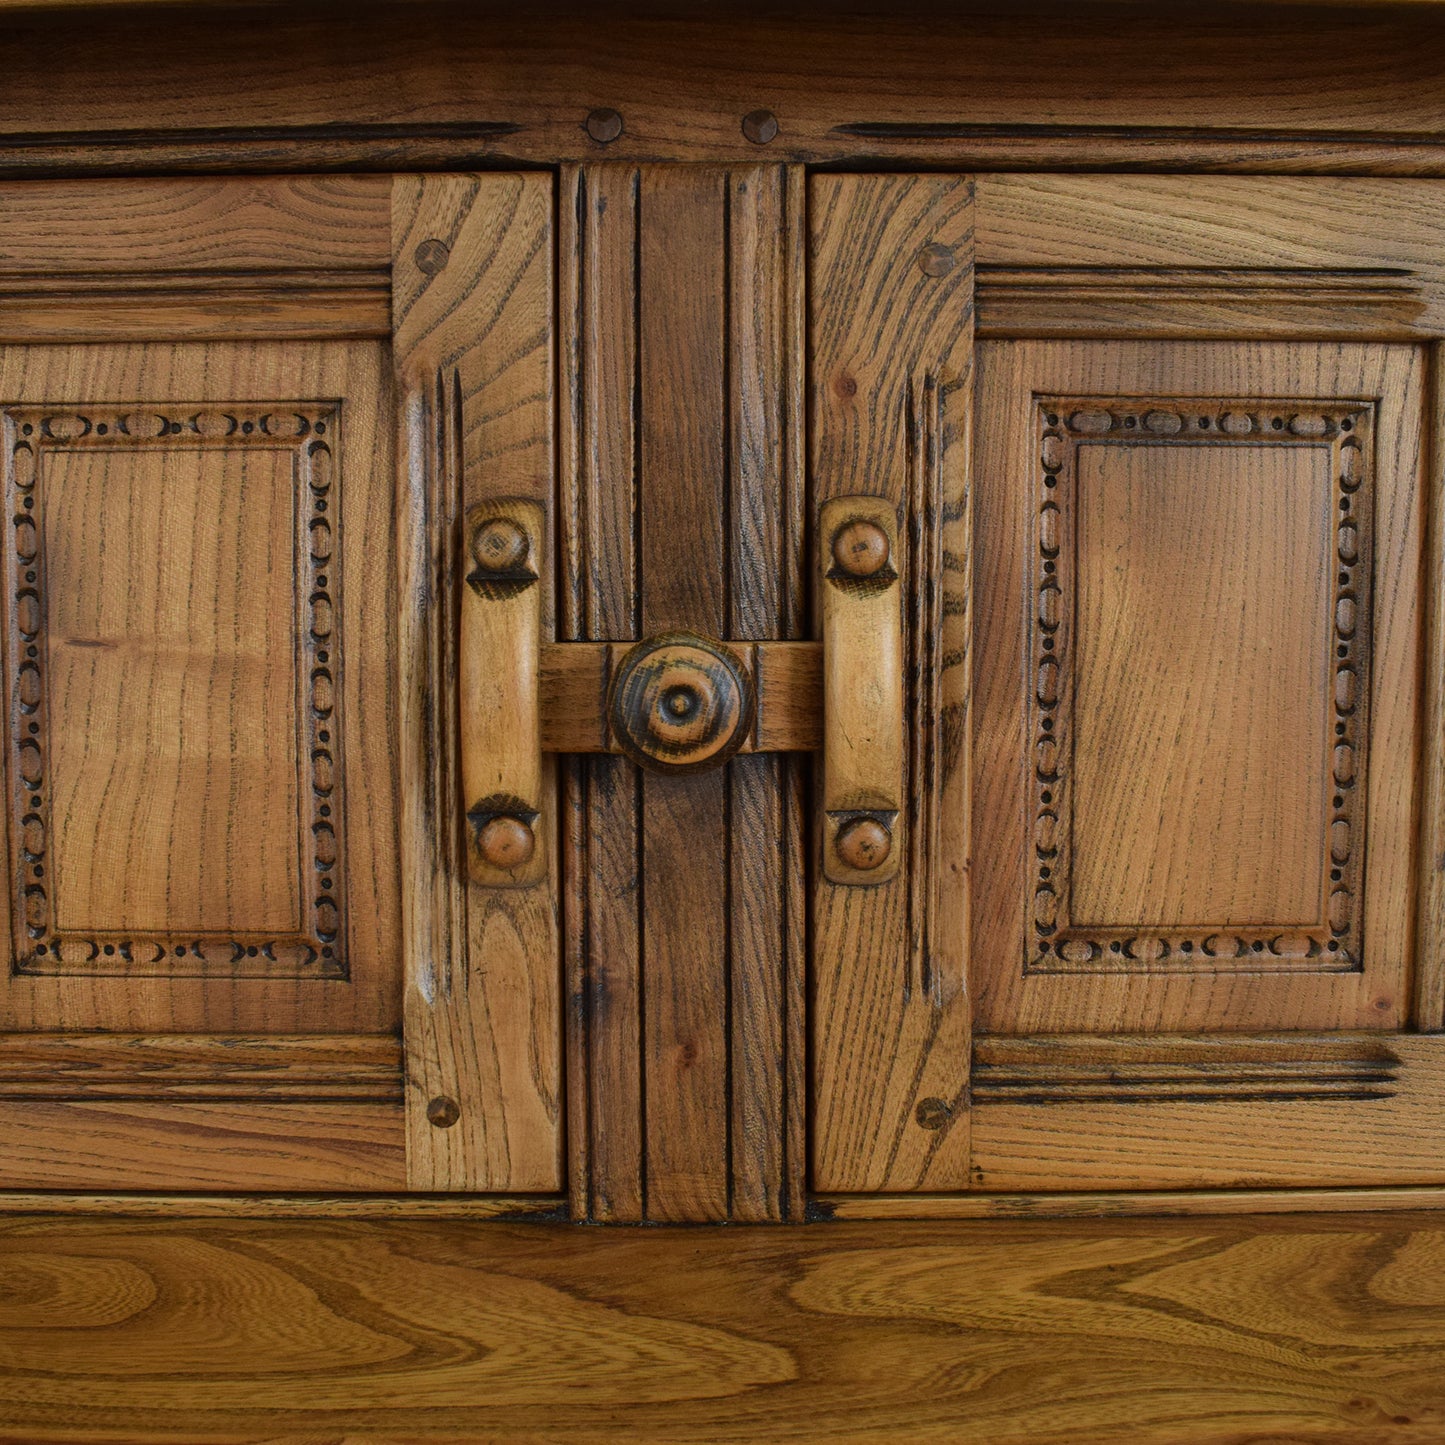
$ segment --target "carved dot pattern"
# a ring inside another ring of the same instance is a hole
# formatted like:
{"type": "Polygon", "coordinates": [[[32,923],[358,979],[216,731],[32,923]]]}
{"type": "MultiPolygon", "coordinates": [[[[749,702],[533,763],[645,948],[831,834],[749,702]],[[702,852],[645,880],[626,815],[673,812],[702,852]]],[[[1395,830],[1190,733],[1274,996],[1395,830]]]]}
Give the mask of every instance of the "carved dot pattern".
{"type": "Polygon", "coordinates": [[[1031,738],[1032,856],[1026,899],[1025,967],[1028,972],[1257,971],[1350,971],[1361,967],[1359,819],[1363,818],[1369,682],[1369,623],[1374,405],[1367,403],[1250,399],[1171,401],[1163,399],[1047,398],[1038,401],[1038,471],[1031,587],[1029,733],[1031,738]],[[1334,485],[1331,503],[1337,561],[1329,637],[1328,755],[1324,760],[1328,824],[1323,885],[1324,916],[1311,926],[1207,927],[1194,929],[1074,928],[1069,924],[1071,708],[1070,677],[1073,515],[1077,444],[1115,439],[1126,444],[1208,443],[1329,447],[1334,485]]]}
{"type": "Polygon", "coordinates": [[[12,781],[12,874],[16,890],[16,969],[21,973],[256,974],[272,977],[345,976],[341,827],[338,602],[332,542],[339,522],[335,480],[338,410],[334,403],[303,402],[239,407],[170,403],[80,412],[13,407],[2,412],[12,541],[6,552],[11,607],[9,651],[12,781]],[[283,448],[293,451],[297,467],[298,551],[297,631],[309,705],[302,711],[297,753],[303,763],[302,798],[309,800],[311,856],[300,883],[311,926],[303,935],[114,933],[56,932],[46,880],[46,851],[50,828],[45,752],[44,579],[41,514],[44,452],[49,447],[117,450],[165,438],[184,448],[283,448]]]}

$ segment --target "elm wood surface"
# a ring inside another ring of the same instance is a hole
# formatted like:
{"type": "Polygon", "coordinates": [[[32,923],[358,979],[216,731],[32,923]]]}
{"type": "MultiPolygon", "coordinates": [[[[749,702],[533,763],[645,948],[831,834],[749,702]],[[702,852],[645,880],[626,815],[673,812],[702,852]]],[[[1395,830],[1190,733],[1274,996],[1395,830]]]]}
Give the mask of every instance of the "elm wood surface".
{"type": "Polygon", "coordinates": [[[597,160],[783,161],[970,169],[1247,169],[1279,172],[1383,168],[1402,174],[1443,174],[1445,31],[1438,11],[1244,6],[1174,8],[1056,5],[1019,13],[846,14],[639,16],[572,6],[521,14],[511,7],[351,6],[341,20],[331,8],[152,10],[12,14],[3,21],[3,43],[14,69],[0,115],[0,166],[12,174],[104,169],[448,169],[597,160]],[[763,147],[745,138],[743,117],[763,106],[775,113],[779,134],[763,147]],[[609,144],[592,139],[584,121],[600,107],[618,111],[622,129],[609,144]],[[306,58],[305,65],[276,65],[280,55],[306,58]],[[247,43],[262,26],[267,45],[247,43]]]}
{"type": "Polygon", "coordinates": [[[540,714],[540,666],[544,583],[540,571],[546,510],[537,502],[495,498],[470,507],[463,519],[457,586],[459,616],[457,698],[462,799],[467,831],[466,861],[472,882],[491,887],[527,887],[546,876],[553,850],[555,788],[549,785],[544,796],[540,714]]]}
{"type": "MultiPolygon", "coordinates": [[[[1425,557],[1422,578],[1424,593],[1424,719],[1422,730],[1421,826],[1418,853],[1417,956],[1423,960],[1441,959],[1445,943],[1445,478],[1437,464],[1428,471],[1423,491],[1425,557]]],[[[1445,1030],[1445,968],[1419,967],[1415,982],[1415,1026],[1424,1032],[1445,1030]]],[[[1439,349],[1434,350],[1427,404],[1427,438],[1432,458],[1445,457],[1445,397],[1438,363],[1439,349]]]]}
{"type": "Polygon", "coordinates": [[[619,1441],[648,1439],[1037,1441],[1054,1439],[1160,1445],[1438,1440],[1445,1423],[1445,1304],[1439,1287],[1445,1240],[1436,1214],[1173,1221],[841,1223],[810,1228],[606,1231],[428,1221],[6,1220],[0,1224],[0,1438],[25,1442],[90,1438],[207,1441],[337,1438],[360,1442],[455,1439],[619,1441]]]}
{"type": "MultiPolygon", "coordinates": [[[[409,1184],[420,1190],[551,1190],[561,1186],[561,981],[557,870],[539,849],[536,882],[524,888],[486,886],[466,879],[457,679],[458,601],[463,585],[461,521],[474,506],[506,497],[533,502],[549,517],[553,488],[552,180],[540,174],[397,178],[393,192],[395,356],[401,394],[398,406],[403,466],[399,479],[403,756],[401,869],[406,920],[405,1022],[409,1184]]],[[[544,813],[554,811],[555,772],[542,760],[537,804],[544,813]]],[[[541,636],[554,627],[552,590],[541,588],[541,636]]],[[[550,556],[539,555],[536,571],[553,576],[550,556]]]]}
{"type": "MultiPolygon", "coordinates": [[[[858,1221],[1018,1219],[1131,1218],[1181,1218],[1195,1216],[1247,1216],[1322,1213],[1437,1211],[1445,1204],[1445,1189],[1439,1186],[1408,1187],[1169,1190],[1134,1191],[999,1193],[821,1195],[812,1200],[811,1211],[817,1219],[858,1221]]],[[[65,1202],[66,1212],[95,1211],[96,1206],[83,1200],[65,1202]]],[[[17,1207],[27,1198],[35,1209],[47,1208],[44,1196],[16,1196],[17,1207]]]]}
{"type": "MultiPolygon", "coordinates": [[[[1320,325],[1299,319],[1299,303],[1325,281],[1354,297],[1335,308],[1355,336],[1360,334],[1361,311],[1378,307],[1369,339],[1438,335],[1445,329],[1445,273],[1435,241],[1445,209],[1445,185],[1432,179],[1405,184],[1386,178],[1148,176],[983,174],[976,181],[978,264],[982,270],[1022,271],[1039,280],[1076,267],[1149,274],[1132,309],[1144,337],[1151,334],[1144,303],[1171,281],[1199,283],[1225,272],[1264,272],[1287,320],[1273,320],[1258,289],[1235,290],[1238,339],[1287,328],[1290,337],[1308,335],[1320,325]],[[1382,298],[1382,270],[1394,279],[1388,298],[1382,298]]],[[[1185,286],[1176,312],[1200,298],[1185,286]]],[[[1079,309],[1089,315],[1086,290],[1079,309]]]]}
{"type": "Polygon", "coordinates": [[[1406,340],[1430,335],[1419,320],[1427,305],[1420,278],[1404,268],[1315,266],[1289,270],[1262,265],[1212,268],[1203,265],[1164,267],[1081,265],[981,266],[976,281],[976,327],[980,337],[1148,337],[1406,340]]]}
{"type": "Polygon", "coordinates": [[[103,1099],[87,1102],[7,1099],[0,1106],[0,1189],[97,1191],[346,1192],[392,1191],[408,1187],[403,1110],[394,1102],[370,1103],[274,1100],[261,1091],[242,1102],[176,1101],[161,1091],[159,1100],[103,1099]]]}
{"type": "Polygon", "coordinates": [[[970,527],[966,507],[971,397],[972,187],[964,177],[819,177],[810,182],[810,456],[813,506],[864,493],[882,498],[897,511],[901,576],[929,582],[906,592],[903,611],[905,752],[902,776],[904,858],[894,879],[870,888],[815,879],[812,920],[812,1183],[819,1190],[962,1188],[967,1179],[968,1008],[964,985],[969,800],[967,774],[970,527]]]}
{"type": "Polygon", "coordinates": [[[887,497],[835,497],[820,508],[817,531],[824,671],[821,821],[823,873],[829,883],[875,887],[896,876],[908,845],[907,825],[902,815],[905,743],[903,598],[912,579],[899,549],[896,505],[887,497]],[[850,541],[861,535],[863,555],[850,541]]]}
{"type": "MultiPolygon", "coordinates": [[[[987,1191],[1358,1187],[1438,1184],[1445,1176],[1445,1143],[1439,1125],[1441,1089],[1445,1089],[1445,1051],[1441,1034],[1377,1034],[1376,1056],[1358,1035],[1348,1054],[1331,1066],[1327,1057],[1290,1059],[1289,1049],[1272,1050],[1266,1039],[1247,1051],[1210,1098],[1202,1098],[1198,1071],[1186,1078],[1173,1063],[1166,1097],[1140,1079],[1141,1067],[1117,1071],[1110,1090],[1058,1087],[1056,1074],[1042,1103],[1016,1102],[987,1087],[988,1070],[981,1071],[984,1097],[972,1111],[974,1187],[987,1191]],[[1263,1087],[1248,1078],[1252,1068],[1264,1076],[1263,1087]]],[[[1085,1036],[1074,1041],[1078,1050],[1102,1064],[1110,1055],[1109,1041],[1094,1042],[1085,1036]]],[[[1159,1056],[1169,1065],[1171,1043],[1160,1039],[1159,1056]]]]}
{"type": "Polygon", "coordinates": [[[192,1102],[282,1100],[296,1103],[341,1101],[401,1103],[401,1043],[393,1036],[307,1034],[264,1038],[221,1035],[135,1035],[92,1033],[0,1034],[0,1098],[60,1101],[119,1099],[192,1102]]]}
{"type": "Polygon", "coordinates": [[[390,335],[389,180],[384,177],[229,178],[0,184],[0,213],[6,218],[0,242],[0,338],[8,342],[384,337],[390,335]],[[96,215],[106,215],[109,224],[97,228],[96,215]]]}
{"type": "Polygon", "coordinates": [[[1001,1033],[1406,1027],[1409,1015],[1416,807],[1423,358],[1416,348],[1274,343],[983,342],[979,349],[975,778],[991,867],[976,873],[972,972],[977,1026],[1001,1033]],[[1375,474],[1356,473],[1349,426],[1366,432],[1375,474]]]}
{"type": "Polygon", "coordinates": [[[10,555],[11,785],[16,811],[14,885],[31,911],[18,923],[7,901],[20,971],[7,968],[0,990],[8,1030],[390,1034],[399,1022],[394,745],[392,559],[366,539],[391,529],[390,387],[380,348],[372,343],[151,344],[11,348],[0,358],[0,394],[11,399],[13,513],[38,520],[15,530],[10,555]]]}
{"type": "MultiPolygon", "coordinates": [[[[794,636],[802,625],[799,352],[801,341],[801,177],[780,167],[635,169],[594,165],[563,171],[560,316],[563,365],[564,638],[618,641],[683,627],[722,639],[794,636]]],[[[720,773],[639,776],[632,765],[604,758],[569,766],[570,990],[579,1003],[572,1021],[574,1207],[599,1219],[765,1219],[797,1214],[801,1205],[801,785],[793,763],[747,757],[720,773]]]]}
{"type": "Polygon", "coordinates": [[[389,337],[390,333],[389,178],[343,176],[19,183],[0,185],[0,212],[6,220],[0,243],[0,337],[9,342],[389,337]],[[106,215],[109,225],[96,227],[96,215],[106,215]]]}
{"type": "MultiPolygon", "coordinates": [[[[726,646],[743,664],[755,702],[754,721],[738,752],[810,752],[822,748],[822,660],[820,643],[803,641],[750,643],[726,639],[726,646]]],[[[544,751],[567,754],[623,751],[607,719],[607,703],[612,672],[631,647],[625,643],[573,643],[543,645],[540,664],[541,738],[544,751]]]]}

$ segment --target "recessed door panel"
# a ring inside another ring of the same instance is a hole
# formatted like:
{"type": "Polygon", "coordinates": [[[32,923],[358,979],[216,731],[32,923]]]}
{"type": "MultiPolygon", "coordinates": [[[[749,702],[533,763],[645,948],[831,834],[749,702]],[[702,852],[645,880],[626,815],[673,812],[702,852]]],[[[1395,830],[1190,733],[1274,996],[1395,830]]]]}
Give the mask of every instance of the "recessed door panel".
{"type": "Polygon", "coordinates": [[[977,921],[972,954],[978,1027],[994,1034],[1399,1027],[1407,1008],[1419,525],[1419,457],[1423,420],[1422,357],[1411,347],[1212,343],[983,343],[976,446],[977,726],[977,921]]]}
{"type": "Polygon", "coordinates": [[[6,551],[13,966],[5,997],[14,1025],[33,1029],[226,1030],[321,1033],[394,1031],[400,1007],[396,784],[387,607],[391,561],[366,540],[390,515],[389,391],[384,348],[375,343],[212,344],[8,348],[0,368],[11,537],[6,551]]]}

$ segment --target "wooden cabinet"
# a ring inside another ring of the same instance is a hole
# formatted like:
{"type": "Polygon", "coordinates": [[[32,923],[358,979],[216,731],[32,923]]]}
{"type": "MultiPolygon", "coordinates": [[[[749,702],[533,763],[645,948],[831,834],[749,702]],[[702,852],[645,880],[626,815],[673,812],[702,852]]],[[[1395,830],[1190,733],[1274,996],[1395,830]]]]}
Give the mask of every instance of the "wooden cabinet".
{"type": "MultiPolygon", "coordinates": [[[[8,963],[0,980],[0,1187],[7,1191],[435,1195],[606,1222],[789,1221],[827,1213],[981,1212],[1016,1194],[1179,1198],[1190,1191],[1391,1189],[1445,1183],[1441,668],[1438,372],[1445,198],[1427,155],[1382,162],[1368,147],[1311,163],[1171,151],[1008,147],[930,119],[821,124],[827,102],[799,95],[795,137],[760,111],[725,145],[710,131],[656,152],[599,104],[570,143],[544,126],[481,165],[451,132],[387,155],[313,136],[281,166],[243,147],[210,174],[39,175],[0,182],[0,404],[8,522],[3,576],[8,963]]],[[[91,169],[186,170],[153,152],[91,169]]],[[[137,108],[168,71],[137,62],[137,108]]]]}
{"type": "MultiPolygon", "coordinates": [[[[555,942],[508,970],[506,928],[427,871],[461,817],[450,794],[440,815],[418,752],[419,674],[442,641],[435,597],[420,598],[411,532],[440,548],[436,494],[459,506],[460,448],[470,477],[505,453],[513,489],[550,487],[546,429],[530,432],[551,394],[548,283],[551,189],[543,178],[218,179],[10,185],[3,194],[5,546],[9,964],[4,972],[0,1096],[7,1187],[78,1190],[383,1190],[461,1187],[541,1191],[559,1188],[558,967],[555,942]],[[503,322],[521,354],[474,360],[490,320],[503,322]],[[467,990],[467,956],[486,948],[486,980],[467,990]],[[465,437],[457,429],[460,404],[477,417],[465,437]],[[408,1160],[408,1109],[421,1120],[408,1160]],[[453,1111],[454,1134],[427,1121],[453,1111]]],[[[456,738],[456,696],[444,706],[448,740],[456,738]]],[[[522,906],[551,917],[545,895],[522,906]]]]}
{"type": "Polygon", "coordinates": [[[19,1439],[911,1439],[955,1442],[1437,1439],[1444,1414],[1439,1210],[1445,1198],[1445,12],[1438,4],[688,4],[143,5],[0,0],[0,812],[0,1437],[19,1439]]]}
{"type": "Polygon", "coordinates": [[[0,388],[10,529],[4,564],[10,951],[0,1052],[1,1178],[11,1190],[434,1191],[560,1201],[596,1220],[777,1220],[898,1195],[1392,1186],[1441,1182],[1440,771],[1432,509],[1441,193],[1432,181],[805,172],[799,165],[580,165],[547,172],[9,183],[0,193],[0,388]]]}

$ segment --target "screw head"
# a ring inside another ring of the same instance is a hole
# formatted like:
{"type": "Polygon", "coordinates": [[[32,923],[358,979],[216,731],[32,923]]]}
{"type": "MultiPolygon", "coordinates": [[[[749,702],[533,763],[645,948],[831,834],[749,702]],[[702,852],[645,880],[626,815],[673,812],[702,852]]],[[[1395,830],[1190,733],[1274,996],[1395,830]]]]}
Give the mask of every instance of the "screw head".
{"type": "Polygon", "coordinates": [[[429,276],[435,275],[445,268],[449,260],[449,247],[445,242],[435,238],[429,238],[419,243],[413,252],[413,259],[419,270],[429,276]]]}
{"type": "Polygon", "coordinates": [[[485,571],[499,573],[514,571],[526,563],[530,550],[530,540],[525,529],[512,518],[496,517],[483,521],[472,535],[472,551],[478,566],[485,571]]]}
{"type": "Polygon", "coordinates": [[[832,550],[835,564],[846,575],[860,579],[872,578],[888,564],[890,552],[889,539],[881,527],[869,520],[855,519],[839,529],[834,538],[832,550]]]}
{"type": "Polygon", "coordinates": [[[754,144],[762,145],[770,142],[778,135],[779,125],[774,113],[766,109],[759,109],[750,112],[742,118],[742,130],[745,137],[754,144]]]}
{"type": "Polygon", "coordinates": [[[435,1127],[443,1129],[451,1127],[459,1120],[460,1108],[454,1100],[445,1096],[436,1096],[428,1102],[426,1112],[429,1122],[435,1127]]]}
{"type": "Polygon", "coordinates": [[[591,139],[600,144],[609,144],[621,136],[624,127],[622,115],[615,109],[605,107],[592,110],[586,118],[586,130],[591,139]]]}
{"type": "Polygon", "coordinates": [[[489,820],[479,831],[477,841],[478,853],[488,865],[505,871],[525,865],[534,855],[536,841],[533,829],[519,818],[498,816],[489,820]]]}
{"type": "Polygon", "coordinates": [[[956,257],[952,248],[942,243],[932,243],[921,248],[917,257],[919,267],[925,275],[934,278],[940,278],[950,273],[956,264],[956,257]]]}
{"type": "Polygon", "coordinates": [[[881,866],[887,859],[891,851],[891,832],[882,822],[870,817],[859,817],[847,821],[838,832],[835,846],[838,857],[846,867],[859,871],[871,871],[881,866]]]}

